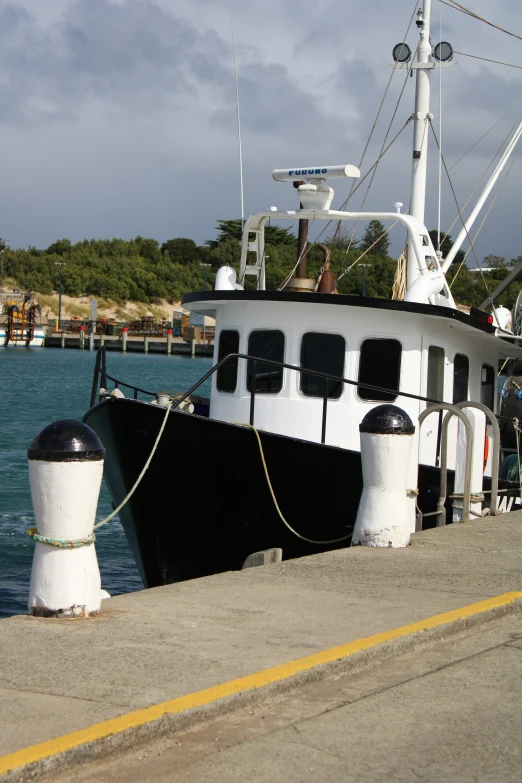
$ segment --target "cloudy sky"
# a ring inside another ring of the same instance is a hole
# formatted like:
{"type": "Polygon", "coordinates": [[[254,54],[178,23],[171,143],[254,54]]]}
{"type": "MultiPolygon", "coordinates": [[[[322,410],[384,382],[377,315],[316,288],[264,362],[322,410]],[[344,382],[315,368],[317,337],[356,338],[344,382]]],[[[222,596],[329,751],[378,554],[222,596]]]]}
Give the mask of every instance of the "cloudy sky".
{"type": "MultiPolygon", "coordinates": [[[[70,238],[151,236],[161,240],[182,235],[201,242],[214,236],[216,219],[240,217],[235,98],[228,0],[0,0],[0,123],[1,142],[0,233],[13,247],[34,245],[42,249],[61,236],[70,238]]],[[[238,61],[247,214],[270,205],[291,209],[296,206],[295,191],[288,185],[272,181],[270,172],[276,167],[358,163],[390,74],[391,47],[402,40],[415,4],[410,0],[232,0],[238,61]]],[[[457,66],[443,72],[443,150],[450,166],[522,96],[522,71],[456,55],[457,66]]],[[[435,1],[432,41],[449,40],[455,50],[522,65],[522,42],[435,1]]],[[[516,160],[476,244],[479,259],[491,252],[511,257],[522,255],[520,226],[522,162],[516,160]]],[[[388,211],[397,200],[409,204],[412,125],[408,126],[380,166],[365,208],[388,211]]],[[[464,203],[522,111],[522,100],[451,174],[460,204],[464,203]]],[[[465,6],[522,36],[521,0],[464,0],[465,6]]],[[[397,70],[362,171],[366,170],[378,153],[404,81],[404,73],[397,70]]],[[[391,138],[412,112],[414,79],[409,79],[391,132],[391,138]]],[[[444,184],[442,228],[448,227],[457,215],[451,190],[444,184]]],[[[428,196],[427,226],[433,229],[438,221],[436,187],[428,196]]],[[[439,73],[433,75],[433,113],[439,126],[439,73]]],[[[346,197],[350,183],[337,183],[334,207],[346,197]]],[[[418,39],[414,25],[407,39],[413,50],[418,39]]],[[[437,162],[435,153],[428,182],[436,181],[437,162]]],[[[358,210],[363,186],[350,205],[358,210]]],[[[402,239],[397,233],[392,247],[398,250],[402,239]]]]}

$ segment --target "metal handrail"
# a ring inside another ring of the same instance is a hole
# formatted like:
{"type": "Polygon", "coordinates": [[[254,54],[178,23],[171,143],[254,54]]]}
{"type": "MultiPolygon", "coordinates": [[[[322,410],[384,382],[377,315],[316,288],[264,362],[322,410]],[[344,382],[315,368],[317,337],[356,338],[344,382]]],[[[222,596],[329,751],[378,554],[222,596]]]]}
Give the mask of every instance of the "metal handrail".
{"type": "MultiPolygon", "coordinates": [[[[250,391],[251,397],[249,422],[253,426],[254,420],[256,390],[254,381],[257,362],[306,374],[324,379],[324,387],[321,426],[321,443],[325,444],[329,380],[341,383],[395,396],[395,398],[400,396],[434,404],[439,404],[438,400],[395,389],[373,385],[334,375],[262,357],[239,353],[230,353],[216,364],[191,387],[173,403],[171,410],[175,410],[188,398],[206,381],[226,363],[235,359],[240,359],[252,362],[250,391]]],[[[98,375],[102,373],[102,385],[105,389],[107,379],[112,381],[116,384],[116,388],[120,385],[134,390],[134,399],[137,399],[137,393],[143,393],[155,398],[155,393],[124,382],[106,373],[106,346],[101,346],[97,353],[91,397],[91,408],[96,404],[98,375]]]]}
{"type": "Polygon", "coordinates": [[[495,416],[489,408],[482,403],[471,401],[463,401],[456,404],[456,406],[462,409],[467,408],[475,408],[483,412],[491,424],[493,429],[493,441],[491,467],[491,479],[490,514],[495,516],[497,513],[498,485],[499,481],[500,445],[500,428],[495,416]]]}
{"type": "Polygon", "coordinates": [[[466,449],[463,506],[463,515],[462,522],[469,522],[469,514],[471,491],[471,475],[473,444],[473,429],[471,423],[459,407],[446,403],[438,403],[427,408],[419,415],[419,430],[424,421],[431,413],[443,410],[448,410],[442,422],[441,451],[440,482],[439,498],[436,511],[422,514],[422,518],[429,516],[437,516],[436,526],[441,526],[445,525],[445,505],[447,494],[447,434],[449,422],[452,416],[456,416],[463,422],[466,432],[466,449]]]}
{"type": "MultiPolygon", "coordinates": [[[[231,353],[210,368],[192,387],[173,402],[171,410],[175,410],[215,373],[228,362],[237,359],[252,361],[251,376],[250,405],[249,424],[254,425],[256,386],[255,382],[257,362],[322,378],[324,382],[324,387],[321,422],[321,444],[325,444],[328,398],[328,391],[329,381],[333,381],[399,397],[400,396],[429,403],[439,408],[429,407],[419,415],[419,427],[429,413],[435,410],[450,410],[453,406],[435,399],[390,388],[372,385],[346,378],[266,358],[240,353],[231,353]]],[[[98,377],[101,371],[103,388],[106,388],[106,381],[110,380],[115,383],[115,387],[123,386],[133,390],[135,401],[139,392],[155,398],[156,393],[125,382],[107,373],[106,368],[106,346],[101,346],[97,352],[91,399],[91,408],[96,404],[97,388],[98,377]]],[[[481,409],[481,403],[467,403],[481,409]]],[[[464,417],[465,423],[469,424],[468,418],[464,417]]],[[[460,419],[463,414],[455,413],[460,419]]],[[[488,416],[495,416],[490,410],[488,416]]]]}

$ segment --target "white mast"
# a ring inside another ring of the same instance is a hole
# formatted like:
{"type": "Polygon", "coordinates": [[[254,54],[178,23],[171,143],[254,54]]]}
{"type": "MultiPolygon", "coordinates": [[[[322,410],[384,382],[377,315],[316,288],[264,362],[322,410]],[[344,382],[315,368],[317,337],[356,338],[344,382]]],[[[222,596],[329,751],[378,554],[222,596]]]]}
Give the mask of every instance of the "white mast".
{"type": "MultiPolygon", "coordinates": [[[[424,224],[429,122],[432,117],[429,112],[430,102],[430,83],[431,71],[434,66],[432,59],[432,49],[430,41],[430,28],[432,4],[432,0],[423,0],[423,8],[418,11],[416,23],[420,30],[420,41],[417,51],[416,62],[412,65],[416,72],[416,93],[415,100],[413,146],[412,179],[410,207],[410,214],[424,224]]],[[[420,275],[413,247],[409,243],[408,252],[408,262],[407,287],[409,288],[420,275]]]]}

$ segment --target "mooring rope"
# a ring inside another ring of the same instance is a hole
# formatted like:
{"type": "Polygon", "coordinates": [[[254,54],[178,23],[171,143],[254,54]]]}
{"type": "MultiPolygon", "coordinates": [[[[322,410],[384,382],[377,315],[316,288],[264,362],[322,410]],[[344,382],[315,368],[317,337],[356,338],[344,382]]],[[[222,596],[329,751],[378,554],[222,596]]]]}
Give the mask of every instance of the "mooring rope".
{"type": "Polygon", "coordinates": [[[161,438],[163,434],[171,408],[175,401],[173,399],[166,407],[166,412],[151,452],[145,464],[136,481],[124,499],[110,514],[101,521],[94,525],[94,530],[96,530],[103,526],[113,519],[126,504],[130,499],[141,482],[155,454],[161,438]]]}
{"type": "Polygon", "coordinates": [[[276,510],[281,520],[288,529],[291,532],[297,537],[305,542],[317,545],[327,545],[341,542],[350,539],[352,535],[351,532],[343,537],[322,541],[310,539],[297,532],[288,522],[283,515],[279,507],[272,485],[269,475],[261,439],[258,431],[253,425],[239,422],[233,422],[239,426],[251,429],[254,433],[258,443],[262,464],[270,493],[276,510]]]}
{"type": "Polygon", "coordinates": [[[94,533],[83,538],[77,539],[61,539],[43,536],[44,535],[39,534],[36,527],[31,527],[27,530],[27,534],[36,541],[54,547],[67,549],[78,548],[89,545],[95,542],[96,538],[94,533]]]}

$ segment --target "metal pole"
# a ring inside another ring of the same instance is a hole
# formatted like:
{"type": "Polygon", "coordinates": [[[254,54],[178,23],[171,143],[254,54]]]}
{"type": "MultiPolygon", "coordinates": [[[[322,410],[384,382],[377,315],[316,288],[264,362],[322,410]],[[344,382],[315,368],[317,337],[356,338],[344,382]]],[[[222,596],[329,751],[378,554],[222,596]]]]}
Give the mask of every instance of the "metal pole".
{"type": "Polygon", "coordinates": [[[4,254],[7,249],[9,249],[9,242],[8,240],[4,240],[5,244],[5,246],[0,252],[0,280],[3,280],[4,272],[4,254]]]}
{"type": "Polygon", "coordinates": [[[326,428],[327,414],[328,392],[328,379],[324,378],[323,406],[322,417],[321,444],[325,444],[326,428]]]}
{"type": "Polygon", "coordinates": [[[296,277],[301,279],[306,278],[307,270],[307,262],[306,253],[308,241],[308,235],[309,223],[308,219],[299,219],[298,236],[298,243],[297,256],[299,260],[296,272],[296,277]]]}
{"type": "Polygon", "coordinates": [[[200,263],[200,265],[204,267],[204,285],[203,290],[206,290],[207,276],[207,267],[211,266],[211,264],[209,263],[200,263]]]}
{"type": "Polygon", "coordinates": [[[58,329],[60,329],[61,316],[62,298],[62,266],[67,265],[67,262],[55,262],[54,264],[59,266],[59,295],[58,318],[58,329]]]}
{"type": "Polygon", "coordinates": [[[359,264],[363,269],[362,293],[362,297],[366,297],[366,269],[367,267],[371,267],[371,264],[359,264]]]}
{"type": "MultiPolygon", "coordinates": [[[[412,180],[410,206],[410,214],[424,224],[426,185],[427,159],[430,113],[430,81],[432,65],[432,49],[430,41],[430,28],[432,0],[424,0],[422,11],[420,8],[417,18],[417,25],[420,29],[420,39],[415,63],[416,77],[416,84],[415,107],[413,117],[414,130],[413,139],[412,180]]],[[[410,239],[408,245],[408,261],[407,284],[408,289],[420,274],[414,249],[410,239]]]]}
{"type": "Polygon", "coordinates": [[[250,415],[249,422],[252,427],[254,423],[255,395],[256,379],[256,360],[253,360],[250,378],[251,389],[250,408],[250,415]]]}

